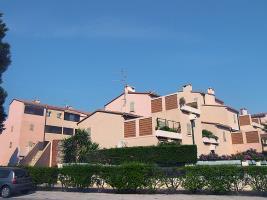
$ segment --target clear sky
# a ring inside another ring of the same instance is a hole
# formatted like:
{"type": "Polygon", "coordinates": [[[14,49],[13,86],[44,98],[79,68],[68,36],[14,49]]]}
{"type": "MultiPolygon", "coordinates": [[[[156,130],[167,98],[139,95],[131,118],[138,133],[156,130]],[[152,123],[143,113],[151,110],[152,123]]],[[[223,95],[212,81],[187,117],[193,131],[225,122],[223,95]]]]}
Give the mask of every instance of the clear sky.
{"type": "Polygon", "coordinates": [[[120,72],[122,68],[127,72],[128,83],[136,87],[138,91],[146,91],[151,90],[163,95],[177,91],[186,83],[192,83],[195,90],[205,90],[209,87],[215,88],[217,96],[228,104],[236,108],[246,107],[252,112],[267,112],[267,0],[248,1],[244,0],[205,0],[201,1],[181,0],[111,0],[20,0],[0,0],[0,12],[4,12],[4,19],[10,29],[6,38],[12,47],[12,64],[4,77],[4,86],[9,94],[6,106],[14,98],[30,99],[37,98],[44,103],[62,106],[67,104],[79,109],[91,111],[97,108],[102,108],[104,104],[122,92],[122,84],[116,80],[121,80],[120,72]]]}

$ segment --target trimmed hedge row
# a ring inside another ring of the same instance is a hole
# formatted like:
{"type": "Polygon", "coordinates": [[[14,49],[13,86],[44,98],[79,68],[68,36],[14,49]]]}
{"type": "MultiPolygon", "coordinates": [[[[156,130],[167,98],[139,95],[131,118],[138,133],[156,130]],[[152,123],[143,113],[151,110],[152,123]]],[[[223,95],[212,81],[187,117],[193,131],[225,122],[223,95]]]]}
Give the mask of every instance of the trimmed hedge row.
{"type": "Polygon", "coordinates": [[[180,166],[186,164],[193,164],[197,162],[197,147],[194,145],[159,145],[161,146],[138,147],[129,147],[121,148],[105,149],[94,151],[89,152],[87,155],[86,162],[93,164],[98,164],[119,165],[129,161],[133,162],[138,162],[143,163],[156,164],[160,166],[180,166]]]}
{"type": "Polygon", "coordinates": [[[53,168],[45,167],[24,167],[29,173],[32,178],[34,184],[36,185],[40,185],[44,184],[49,187],[51,187],[56,184],[58,179],[59,169],[57,168],[51,167],[53,168]]]}
{"type": "Polygon", "coordinates": [[[260,167],[252,166],[248,167],[230,166],[198,166],[174,168],[160,168],[152,165],[137,163],[129,163],[118,166],[84,165],[77,165],[67,166],[61,169],[53,168],[27,168],[36,185],[43,184],[53,186],[57,181],[61,182],[63,189],[74,188],[81,190],[92,187],[105,188],[110,187],[121,193],[135,192],[139,190],[146,190],[150,192],[154,192],[159,189],[164,189],[170,192],[174,192],[178,189],[182,189],[192,193],[201,192],[210,192],[216,194],[222,194],[232,192],[238,192],[243,191],[245,187],[257,192],[267,192],[267,167],[260,167]]]}

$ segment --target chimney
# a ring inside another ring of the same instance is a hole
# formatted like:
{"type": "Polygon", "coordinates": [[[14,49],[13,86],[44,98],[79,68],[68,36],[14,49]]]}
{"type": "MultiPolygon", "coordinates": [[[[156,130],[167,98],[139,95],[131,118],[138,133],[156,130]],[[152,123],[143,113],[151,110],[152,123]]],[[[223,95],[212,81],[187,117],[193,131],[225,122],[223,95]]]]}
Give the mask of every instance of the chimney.
{"type": "Polygon", "coordinates": [[[247,109],[246,108],[242,108],[241,110],[240,108],[240,114],[243,115],[248,115],[249,114],[247,109]]]}
{"type": "Polygon", "coordinates": [[[33,99],[33,103],[41,104],[40,103],[42,102],[38,99],[35,99],[34,101],[33,99]]]}
{"type": "Polygon", "coordinates": [[[207,93],[211,95],[215,95],[215,90],[212,88],[208,88],[207,93]]]}
{"type": "Polygon", "coordinates": [[[135,92],[135,88],[131,86],[127,85],[125,87],[125,93],[131,92],[135,92]]]}
{"type": "Polygon", "coordinates": [[[74,108],[73,107],[69,105],[67,105],[64,107],[70,110],[74,108]]]}
{"type": "Polygon", "coordinates": [[[184,85],[183,88],[183,92],[192,92],[192,85],[190,84],[186,84],[188,85],[184,85]]]}

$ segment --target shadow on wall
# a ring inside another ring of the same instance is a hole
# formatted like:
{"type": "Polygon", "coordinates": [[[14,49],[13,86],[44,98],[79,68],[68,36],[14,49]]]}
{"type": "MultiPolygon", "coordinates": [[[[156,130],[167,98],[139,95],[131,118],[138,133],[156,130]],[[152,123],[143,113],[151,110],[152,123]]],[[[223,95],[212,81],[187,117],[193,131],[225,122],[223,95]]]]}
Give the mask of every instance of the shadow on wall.
{"type": "Polygon", "coordinates": [[[17,147],[11,156],[8,163],[8,166],[12,166],[17,165],[19,160],[18,157],[18,149],[17,147]]]}

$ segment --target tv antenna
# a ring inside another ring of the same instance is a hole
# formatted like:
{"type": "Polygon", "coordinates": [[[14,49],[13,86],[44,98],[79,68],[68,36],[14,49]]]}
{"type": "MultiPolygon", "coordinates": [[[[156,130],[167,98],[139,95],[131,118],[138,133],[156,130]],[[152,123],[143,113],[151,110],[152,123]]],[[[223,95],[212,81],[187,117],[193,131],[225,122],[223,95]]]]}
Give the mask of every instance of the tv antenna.
{"type": "Polygon", "coordinates": [[[120,79],[118,80],[112,80],[115,82],[119,82],[123,85],[123,89],[127,84],[127,80],[128,76],[127,78],[127,72],[123,69],[121,69],[120,74],[120,79]]]}
{"type": "Polygon", "coordinates": [[[125,92],[125,88],[127,85],[127,77],[128,79],[126,71],[122,68],[120,72],[120,78],[119,80],[115,80],[113,81],[120,82],[123,87],[123,104],[121,110],[122,112],[125,111],[126,107],[125,109],[127,102],[126,94],[125,92]]]}

